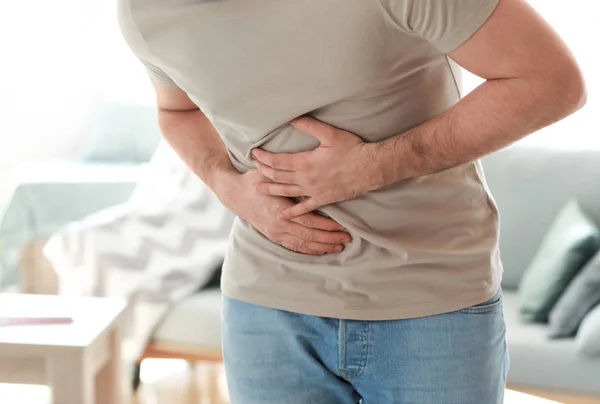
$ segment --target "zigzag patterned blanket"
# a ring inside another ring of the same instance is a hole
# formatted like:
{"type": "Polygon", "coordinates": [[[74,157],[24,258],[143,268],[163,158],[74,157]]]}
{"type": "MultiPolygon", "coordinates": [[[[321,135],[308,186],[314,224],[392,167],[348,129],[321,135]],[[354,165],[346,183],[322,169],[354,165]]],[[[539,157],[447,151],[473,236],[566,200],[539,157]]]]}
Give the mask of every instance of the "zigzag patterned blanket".
{"type": "Polygon", "coordinates": [[[234,217],[201,181],[187,169],[174,153],[164,146],[162,151],[153,159],[146,183],[142,182],[130,203],[102,211],[67,226],[49,240],[44,251],[59,275],[60,294],[88,296],[117,297],[127,299],[129,306],[125,339],[126,359],[134,360],[142,351],[157,322],[165,315],[172,304],[196,291],[211,278],[216,265],[223,258],[234,217]]]}

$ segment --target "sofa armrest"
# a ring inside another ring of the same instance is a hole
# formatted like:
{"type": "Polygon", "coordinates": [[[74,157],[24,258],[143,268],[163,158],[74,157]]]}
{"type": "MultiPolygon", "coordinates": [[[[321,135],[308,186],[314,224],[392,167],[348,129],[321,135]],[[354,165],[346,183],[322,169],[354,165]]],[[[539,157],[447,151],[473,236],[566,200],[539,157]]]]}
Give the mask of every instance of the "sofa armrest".
{"type": "Polygon", "coordinates": [[[127,201],[137,184],[145,165],[99,165],[65,162],[38,162],[24,165],[17,170],[13,178],[13,190],[12,197],[0,221],[0,288],[18,283],[18,267],[24,243],[47,238],[67,224],[80,219],[92,213],[127,201]]]}

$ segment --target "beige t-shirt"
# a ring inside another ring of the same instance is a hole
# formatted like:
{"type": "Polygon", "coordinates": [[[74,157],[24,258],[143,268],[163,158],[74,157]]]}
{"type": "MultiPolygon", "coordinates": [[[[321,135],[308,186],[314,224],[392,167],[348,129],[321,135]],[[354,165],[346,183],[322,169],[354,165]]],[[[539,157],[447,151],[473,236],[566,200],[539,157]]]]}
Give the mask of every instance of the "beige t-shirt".
{"type": "MultiPolygon", "coordinates": [[[[294,118],[307,114],[373,142],[394,136],[437,115],[459,101],[458,77],[446,55],[464,42],[490,17],[499,0],[121,0],[119,10],[121,27],[128,44],[146,66],[152,79],[165,86],[176,86],[184,90],[214,124],[230,153],[231,161],[241,173],[255,166],[249,152],[257,146],[273,152],[309,151],[318,145],[317,141],[287,124],[294,118]]],[[[478,161],[441,172],[401,181],[351,200],[323,207],[321,211],[346,227],[354,238],[341,253],[316,257],[292,252],[270,241],[242,220],[236,220],[229,242],[222,281],[223,293],[234,299],[290,311],[336,318],[375,320],[407,318],[457,310],[489,299],[499,285],[502,271],[498,249],[498,215],[478,161]]]]}

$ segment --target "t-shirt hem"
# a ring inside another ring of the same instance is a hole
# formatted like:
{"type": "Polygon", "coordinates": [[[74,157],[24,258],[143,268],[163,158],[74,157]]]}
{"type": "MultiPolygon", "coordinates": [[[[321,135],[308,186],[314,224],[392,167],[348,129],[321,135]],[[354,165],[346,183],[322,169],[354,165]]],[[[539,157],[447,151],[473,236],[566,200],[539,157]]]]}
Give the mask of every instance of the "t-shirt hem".
{"type": "Polygon", "coordinates": [[[254,294],[247,294],[239,290],[234,292],[223,287],[222,294],[228,298],[252,304],[295,313],[315,316],[350,320],[371,321],[397,320],[429,316],[452,312],[467,308],[486,301],[492,298],[500,286],[499,282],[488,286],[483,290],[437,301],[406,305],[390,306],[367,306],[345,307],[326,307],[326,304],[317,302],[301,302],[264,296],[258,296],[254,294]]]}
{"type": "Polygon", "coordinates": [[[455,50],[474,35],[488,19],[496,8],[500,0],[491,1],[489,0],[482,0],[478,8],[473,13],[467,21],[451,34],[436,44],[438,49],[442,52],[447,54],[455,50]]]}

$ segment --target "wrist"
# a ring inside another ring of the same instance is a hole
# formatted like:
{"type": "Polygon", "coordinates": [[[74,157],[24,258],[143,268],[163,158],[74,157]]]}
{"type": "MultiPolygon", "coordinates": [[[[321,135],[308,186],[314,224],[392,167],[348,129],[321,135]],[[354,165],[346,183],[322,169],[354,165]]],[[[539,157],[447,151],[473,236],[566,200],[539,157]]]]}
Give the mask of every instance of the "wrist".
{"type": "Polygon", "coordinates": [[[229,199],[228,196],[233,193],[242,174],[235,170],[231,169],[214,169],[208,177],[206,183],[209,188],[225,203],[229,199]]]}
{"type": "Polygon", "coordinates": [[[362,150],[364,163],[362,165],[363,169],[361,170],[364,174],[366,192],[372,191],[383,187],[389,184],[386,171],[386,164],[383,164],[382,157],[382,151],[383,153],[381,142],[376,142],[374,143],[364,143],[362,150]]]}

